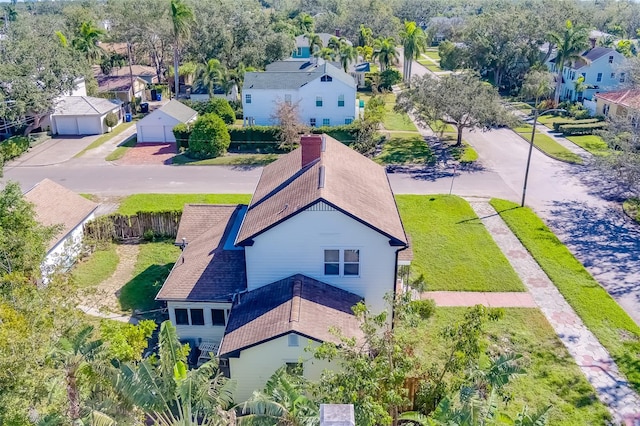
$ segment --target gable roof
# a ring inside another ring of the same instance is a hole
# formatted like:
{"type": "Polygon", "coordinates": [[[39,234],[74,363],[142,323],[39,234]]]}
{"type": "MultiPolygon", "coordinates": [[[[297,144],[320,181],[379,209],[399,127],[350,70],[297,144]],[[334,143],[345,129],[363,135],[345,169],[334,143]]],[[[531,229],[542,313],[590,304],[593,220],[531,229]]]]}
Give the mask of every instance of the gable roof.
{"type": "MultiPolygon", "coordinates": [[[[98,84],[98,88],[100,92],[125,92],[131,90],[131,80],[129,76],[113,76],[97,75],[96,78],[98,84]]],[[[134,76],[134,80],[139,80],[139,83],[145,85],[148,83],[141,78],[134,76]]]]}
{"type": "Polygon", "coordinates": [[[288,60],[284,61],[280,61],[269,64],[264,72],[246,72],[243,85],[243,89],[251,89],[296,90],[312,81],[316,80],[326,74],[354,88],[354,90],[356,86],[354,78],[339,68],[323,60],[313,61],[288,60]]]}
{"type": "MultiPolygon", "coordinates": [[[[129,78],[130,72],[129,65],[121,67],[113,67],[108,75],[103,74],[100,66],[93,66],[92,70],[95,77],[103,76],[106,77],[125,77],[129,78]]],[[[150,66],[140,65],[131,65],[131,72],[134,77],[138,77],[138,76],[157,79],[157,73],[155,68],[150,66]]],[[[126,43],[125,48],[126,50],[126,43]]]]}
{"type": "Polygon", "coordinates": [[[640,108],[640,89],[627,89],[627,90],[607,92],[601,93],[596,93],[595,97],[609,102],[624,106],[635,108],[640,108]]]}
{"type": "Polygon", "coordinates": [[[176,99],[173,99],[167,103],[160,108],[158,110],[163,112],[168,115],[182,122],[186,122],[193,118],[197,115],[197,112],[176,99]]]}
{"type": "Polygon", "coordinates": [[[80,116],[100,115],[105,114],[118,108],[118,105],[106,99],[87,96],[65,96],[56,106],[54,115],[67,115],[80,116]]]}
{"type": "Polygon", "coordinates": [[[264,168],[238,235],[236,243],[240,245],[249,245],[251,239],[318,202],[323,202],[353,218],[388,237],[393,245],[407,245],[407,240],[391,188],[384,168],[333,138],[322,134],[324,149],[319,159],[302,168],[302,149],[299,148],[284,156],[264,168]]]}
{"type": "MultiPolygon", "coordinates": [[[[598,46],[585,51],[580,55],[584,59],[579,59],[572,64],[572,68],[577,70],[589,65],[592,62],[606,55],[621,55],[612,48],[598,46]]],[[[553,58],[548,62],[554,63],[556,62],[557,56],[553,58]]]]}
{"type": "Polygon", "coordinates": [[[227,240],[233,241],[234,222],[240,221],[244,205],[219,205],[187,204],[184,208],[175,243],[181,243],[184,237],[187,244],[155,298],[158,300],[203,301],[231,301],[233,294],[246,289],[245,254],[243,248],[228,248],[227,240]]]}
{"type": "Polygon", "coordinates": [[[74,229],[96,210],[98,204],[85,198],[74,192],[48,179],[44,179],[24,194],[24,198],[35,206],[36,217],[39,223],[46,226],[61,225],[61,229],[49,242],[47,248],[48,252],[62,240],[74,229]]]}
{"type": "Polygon", "coordinates": [[[351,308],[364,299],[354,294],[303,275],[298,274],[245,293],[239,296],[232,307],[223,339],[219,351],[220,356],[236,356],[237,352],[293,332],[318,341],[330,341],[338,343],[338,339],[330,331],[330,327],[338,327],[347,337],[361,337],[360,325],[351,308]]]}

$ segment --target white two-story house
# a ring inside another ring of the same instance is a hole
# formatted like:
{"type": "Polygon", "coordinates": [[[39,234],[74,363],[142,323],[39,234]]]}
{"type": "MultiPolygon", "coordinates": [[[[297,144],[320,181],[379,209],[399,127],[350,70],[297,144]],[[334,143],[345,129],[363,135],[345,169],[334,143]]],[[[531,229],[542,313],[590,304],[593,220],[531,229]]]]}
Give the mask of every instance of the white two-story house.
{"type": "Polygon", "coordinates": [[[336,327],[348,336],[360,338],[359,323],[350,308],[362,301],[376,314],[388,308],[384,295],[398,291],[398,266],[409,263],[411,256],[407,239],[384,168],[337,141],[324,135],[302,136],[300,147],[265,168],[249,206],[187,205],[182,216],[177,242],[184,250],[156,298],[167,303],[170,319],[176,326],[181,337],[217,354],[227,374],[237,382],[236,400],[241,401],[260,389],[275,370],[285,364],[300,365],[306,378],[316,378],[329,364],[316,360],[305,348],[326,341],[338,341],[329,329],[336,327]]]}
{"type": "Polygon", "coordinates": [[[332,126],[349,124],[357,118],[358,111],[356,107],[356,83],[353,76],[346,73],[341,69],[321,59],[313,59],[289,60],[270,63],[264,72],[246,72],[242,92],[242,99],[244,118],[244,125],[277,125],[273,117],[278,102],[297,103],[300,122],[311,127],[332,126]]]}
{"type": "MultiPolygon", "coordinates": [[[[593,95],[599,92],[603,92],[617,90],[627,79],[626,73],[623,68],[625,57],[614,49],[605,47],[596,47],[593,39],[593,47],[582,53],[581,59],[563,67],[560,100],[580,101],[584,99],[593,100],[593,95]],[[583,80],[582,86],[585,90],[579,91],[580,87],[577,83],[581,76],[583,80]]],[[[557,76],[558,69],[555,63],[556,58],[552,56],[547,64],[550,70],[557,76]]]]}

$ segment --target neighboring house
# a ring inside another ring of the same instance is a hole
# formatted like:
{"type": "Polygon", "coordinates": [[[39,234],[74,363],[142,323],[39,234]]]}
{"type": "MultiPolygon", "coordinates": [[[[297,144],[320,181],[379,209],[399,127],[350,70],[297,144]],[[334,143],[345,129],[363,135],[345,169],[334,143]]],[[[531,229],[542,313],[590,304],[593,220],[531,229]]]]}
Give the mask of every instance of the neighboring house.
{"type": "Polygon", "coordinates": [[[625,116],[629,109],[640,109],[640,89],[629,89],[613,92],[598,93],[595,95],[596,107],[596,115],[602,115],[608,117],[614,117],[625,116]]]}
{"type": "Polygon", "coordinates": [[[106,133],[110,130],[105,123],[105,119],[108,113],[115,113],[118,117],[118,125],[122,121],[122,113],[120,105],[106,99],[86,96],[67,96],[61,98],[50,117],[52,134],[65,135],[93,135],[106,133]]]}
{"type": "Polygon", "coordinates": [[[133,91],[132,88],[132,82],[130,76],[110,76],[100,75],[96,77],[98,85],[98,92],[103,94],[108,97],[113,99],[117,99],[123,102],[132,102],[134,98],[138,98],[142,100],[146,100],[146,92],[147,82],[143,79],[139,77],[133,77],[133,91]]]}
{"type": "Polygon", "coordinates": [[[197,112],[184,104],[174,99],[154,111],[136,123],[137,139],[137,143],[166,142],[171,142],[175,144],[176,140],[172,130],[178,123],[188,123],[196,120],[197,116],[197,112]]]}
{"type": "MultiPolygon", "coordinates": [[[[294,49],[292,53],[292,58],[297,59],[308,59],[313,57],[313,53],[310,49],[309,38],[305,35],[300,35],[295,38],[295,45],[294,49]]],[[[340,38],[340,33],[336,30],[336,34],[322,33],[315,33],[320,39],[322,43],[322,47],[326,47],[331,39],[332,38],[340,38]]],[[[350,46],[352,46],[351,41],[345,39],[344,41],[350,46]]]]}
{"type": "Polygon", "coordinates": [[[82,249],[83,231],[83,225],[88,221],[93,219],[97,206],[99,205],[48,179],[44,179],[24,194],[24,198],[35,206],[36,220],[44,226],[60,225],[60,230],[48,243],[46,256],[41,268],[44,283],[46,283],[51,273],[57,270],[65,270],[71,267],[82,249]]]}
{"type": "Polygon", "coordinates": [[[346,336],[361,338],[359,323],[350,308],[363,300],[375,314],[387,309],[384,295],[401,290],[397,272],[400,266],[408,264],[411,254],[406,236],[384,168],[337,141],[325,135],[302,136],[301,147],[265,167],[249,206],[186,205],[183,213],[176,241],[184,250],[155,299],[166,302],[170,318],[181,336],[201,349],[201,360],[217,354],[225,373],[237,382],[236,401],[248,398],[253,390],[262,388],[271,374],[282,365],[300,366],[307,378],[315,378],[329,365],[316,359],[304,348],[328,341],[339,342],[329,329],[338,326],[346,336]]]}
{"type": "MultiPolygon", "coordinates": [[[[191,88],[189,92],[189,98],[193,101],[208,101],[210,98],[209,91],[208,87],[205,86],[199,82],[196,82],[191,88]]],[[[238,101],[238,86],[234,84],[228,94],[223,87],[218,85],[214,86],[213,96],[216,98],[223,98],[229,101],[238,101]]]]}
{"type": "Polygon", "coordinates": [[[291,60],[275,62],[267,66],[266,71],[245,73],[242,97],[244,120],[244,125],[271,125],[276,124],[273,118],[277,102],[290,102],[298,105],[301,123],[312,127],[345,125],[354,121],[358,113],[356,106],[356,83],[353,77],[336,67],[320,59],[311,61],[301,60],[291,60]]]}
{"type": "MultiPolygon", "coordinates": [[[[560,100],[581,101],[585,99],[591,100],[594,94],[598,92],[616,90],[627,80],[627,75],[622,69],[625,57],[612,48],[600,47],[595,47],[595,40],[591,39],[593,47],[580,55],[585,59],[578,60],[563,69],[560,100]],[[584,77],[585,90],[581,92],[576,92],[576,85],[580,77],[584,77]]],[[[547,65],[551,71],[557,75],[556,59],[553,54],[547,65]]]]}
{"type": "Polygon", "coordinates": [[[92,69],[94,76],[97,79],[108,77],[125,77],[130,78],[130,75],[140,78],[148,84],[153,84],[158,83],[158,78],[156,70],[154,67],[142,65],[131,65],[131,73],[128,65],[121,67],[113,67],[108,75],[103,74],[101,68],[98,66],[93,66],[92,69]]]}

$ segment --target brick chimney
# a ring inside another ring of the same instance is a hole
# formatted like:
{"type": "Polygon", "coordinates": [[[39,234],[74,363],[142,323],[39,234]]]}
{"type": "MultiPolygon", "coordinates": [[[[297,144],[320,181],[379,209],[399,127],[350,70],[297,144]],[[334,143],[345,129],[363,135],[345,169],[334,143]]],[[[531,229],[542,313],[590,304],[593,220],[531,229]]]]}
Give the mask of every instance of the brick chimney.
{"type": "Polygon", "coordinates": [[[594,49],[596,46],[597,39],[594,37],[590,38],[589,37],[589,41],[590,43],[591,49],[594,49]]]}
{"type": "Polygon", "coordinates": [[[341,34],[341,30],[339,29],[335,29],[335,36],[339,38],[340,38],[341,34]]]}
{"type": "Polygon", "coordinates": [[[321,153],[324,149],[323,136],[321,135],[303,135],[300,142],[302,154],[301,168],[303,168],[321,157],[321,153]]]}

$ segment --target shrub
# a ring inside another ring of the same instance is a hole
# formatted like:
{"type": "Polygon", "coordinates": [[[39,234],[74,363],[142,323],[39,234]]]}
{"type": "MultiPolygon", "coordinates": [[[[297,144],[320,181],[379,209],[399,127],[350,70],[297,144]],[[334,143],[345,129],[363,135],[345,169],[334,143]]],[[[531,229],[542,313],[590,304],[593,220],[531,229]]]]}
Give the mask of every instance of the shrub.
{"type": "Polygon", "coordinates": [[[234,124],[236,117],[236,115],[233,109],[227,100],[223,98],[210,98],[209,100],[204,102],[196,101],[181,101],[186,105],[197,111],[199,115],[204,115],[213,113],[217,115],[227,124],[234,124]]]}
{"type": "Polygon", "coordinates": [[[187,148],[188,150],[189,145],[188,141],[193,129],[190,124],[186,123],[178,123],[172,130],[179,147],[187,148]]]}
{"type": "Polygon", "coordinates": [[[27,151],[29,147],[29,138],[24,136],[14,136],[4,141],[0,142],[0,164],[6,161],[10,160],[19,156],[23,153],[27,151]]]}
{"type": "Polygon", "coordinates": [[[410,302],[410,306],[415,313],[422,319],[424,320],[428,319],[435,313],[436,307],[435,301],[431,299],[427,299],[423,300],[414,300],[410,302]]]}
{"type": "Polygon", "coordinates": [[[400,72],[393,68],[389,68],[384,71],[380,73],[380,82],[379,89],[391,90],[393,85],[397,84],[402,80],[402,76],[400,72]]]}
{"type": "Polygon", "coordinates": [[[108,128],[112,128],[118,124],[118,117],[115,113],[111,112],[109,112],[105,117],[105,124],[108,128]]]}
{"type": "Polygon", "coordinates": [[[208,158],[217,157],[225,153],[230,144],[230,136],[227,127],[222,119],[215,114],[206,114],[198,118],[193,126],[193,130],[189,138],[189,152],[196,158],[208,158]]]}
{"type": "Polygon", "coordinates": [[[593,134],[593,131],[602,129],[606,126],[606,122],[595,122],[597,123],[573,124],[566,124],[559,127],[559,129],[565,136],[580,135],[586,135],[593,134]]]}
{"type": "Polygon", "coordinates": [[[449,41],[445,41],[440,44],[438,48],[438,52],[440,57],[440,67],[444,70],[455,70],[460,68],[464,68],[465,64],[466,54],[465,50],[457,46],[453,43],[449,41]]]}
{"type": "Polygon", "coordinates": [[[320,134],[325,133],[329,136],[344,143],[349,143],[355,141],[360,131],[360,127],[358,126],[357,121],[349,125],[333,126],[332,127],[326,126],[319,127],[311,129],[311,133],[316,134],[320,134]]]}
{"type": "Polygon", "coordinates": [[[277,126],[248,126],[241,128],[229,128],[230,139],[234,142],[277,142],[279,129],[277,126]]]}
{"type": "Polygon", "coordinates": [[[559,127],[566,125],[572,125],[596,123],[602,121],[598,119],[593,119],[575,120],[557,121],[553,123],[553,127],[555,131],[560,131],[559,127]]]}

